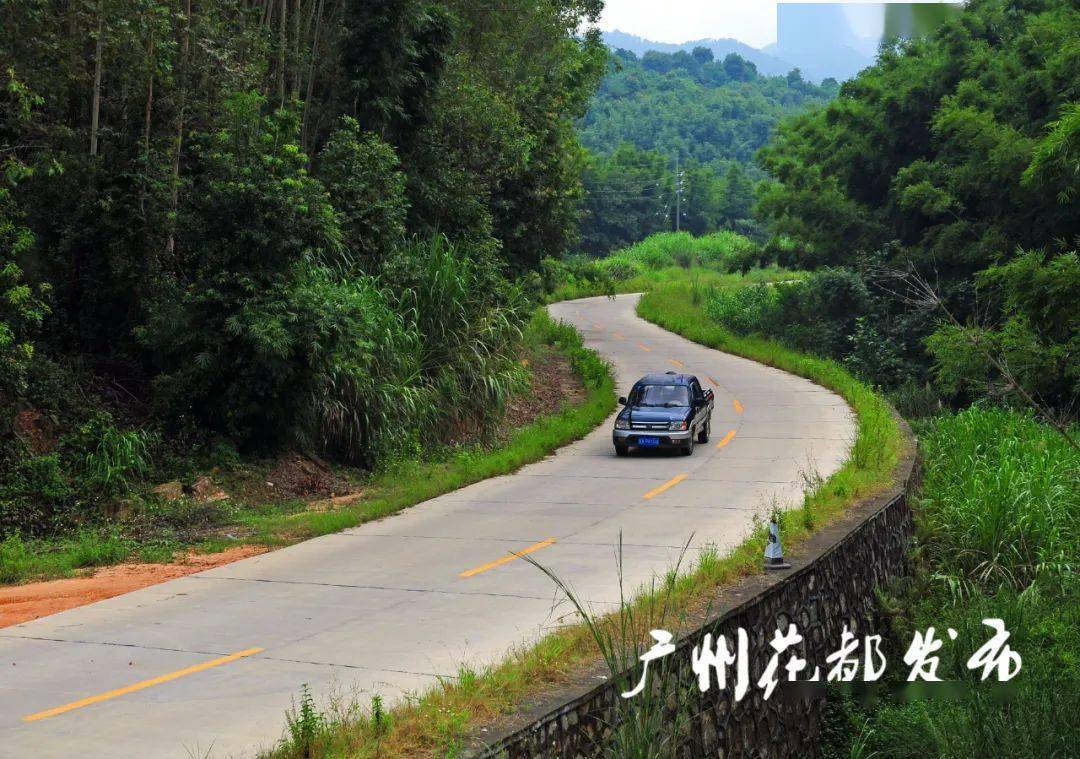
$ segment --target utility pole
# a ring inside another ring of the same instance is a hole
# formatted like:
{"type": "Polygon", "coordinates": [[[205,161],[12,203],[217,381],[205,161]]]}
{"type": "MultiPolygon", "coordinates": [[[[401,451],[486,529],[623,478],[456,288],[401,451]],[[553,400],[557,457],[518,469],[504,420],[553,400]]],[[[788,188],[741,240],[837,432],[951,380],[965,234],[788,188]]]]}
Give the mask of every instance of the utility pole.
{"type": "Polygon", "coordinates": [[[676,204],[675,231],[679,233],[681,222],[681,204],[682,184],[681,175],[679,169],[679,157],[676,153],[675,162],[675,184],[676,204]]]}

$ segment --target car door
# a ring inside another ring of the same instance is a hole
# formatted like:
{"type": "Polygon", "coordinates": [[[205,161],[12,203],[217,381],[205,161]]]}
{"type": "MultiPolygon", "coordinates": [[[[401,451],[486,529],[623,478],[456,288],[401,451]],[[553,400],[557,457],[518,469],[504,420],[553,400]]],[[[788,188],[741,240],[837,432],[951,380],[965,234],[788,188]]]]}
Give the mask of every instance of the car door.
{"type": "Polygon", "coordinates": [[[696,379],[692,379],[690,383],[690,388],[693,405],[693,421],[695,428],[704,421],[704,415],[706,412],[706,406],[704,393],[700,384],[696,379]]]}

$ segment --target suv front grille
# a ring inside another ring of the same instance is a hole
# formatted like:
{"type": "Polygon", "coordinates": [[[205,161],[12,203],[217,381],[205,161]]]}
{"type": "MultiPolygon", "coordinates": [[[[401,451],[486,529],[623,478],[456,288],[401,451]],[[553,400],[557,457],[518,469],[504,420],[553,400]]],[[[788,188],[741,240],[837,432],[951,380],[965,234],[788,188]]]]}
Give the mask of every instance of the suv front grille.
{"type": "Polygon", "coordinates": [[[640,430],[667,430],[669,427],[668,423],[664,422],[660,423],[645,423],[633,422],[631,425],[631,429],[640,430]]]}

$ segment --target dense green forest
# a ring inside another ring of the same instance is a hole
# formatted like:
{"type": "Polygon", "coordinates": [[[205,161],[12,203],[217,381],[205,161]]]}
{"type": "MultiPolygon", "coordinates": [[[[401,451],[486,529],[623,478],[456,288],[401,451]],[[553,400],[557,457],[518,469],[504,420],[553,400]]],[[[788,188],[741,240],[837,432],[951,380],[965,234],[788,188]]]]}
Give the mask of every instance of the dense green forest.
{"type": "Polygon", "coordinates": [[[607,54],[595,33],[578,35],[599,14],[599,0],[509,1],[497,12],[464,0],[227,0],[210,4],[158,0],[22,1],[0,5],[0,163],[0,514],[0,531],[48,532],[75,517],[86,503],[114,496],[168,454],[230,449],[270,451],[293,445],[341,460],[372,465],[453,418],[494,415],[520,375],[515,347],[528,308],[514,276],[567,247],[575,233],[582,156],[574,128],[603,72],[607,54]]]}
{"type": "Polygon", "coordinates": [[[698,235],[725,228],[760,236],[762,229],[752,219],[753,186],[764,175],[754,163],[755,152],[766,143],[780,119],[827,102],[839,90],[836,82],[828,79],[819,87],[802,79],[797,69],[783,77],[759,75],[754,65],[733,52],[719,62],[707,48],[671,53],[647,52],[640,58],[625,50],[613,51],[607,73],[578,128],[582,143],[588,150],[580,247],[589,254],[600,255],[675,227],[676,158],[681,179],[680,228],[698,235]]]}
{"type": "Polygon", "coordinates": [[[780,263],[819,270],[799,288],[759,294],[758,323],[796,344],[843,359],[864,375],[898,393],[902,409],[909,411],[936,396],[959,405],[986,397],[1041,408],[1045,417],[1075,415],[1080,384],[1080,313],[1075,296],[1080,290],[1080,192],[1080,10],[1069,0],[974,0],[957,21],[947,23],[933,35],[883,48],[877,64],[842,86],[839,96],[828,106],[785,121],[758,159],[773,180],[760,188],[757,210],[762,221],[791,242],[780,263]],[[931,394],[920,390],[930,381],[937,385],[931,394]]]}

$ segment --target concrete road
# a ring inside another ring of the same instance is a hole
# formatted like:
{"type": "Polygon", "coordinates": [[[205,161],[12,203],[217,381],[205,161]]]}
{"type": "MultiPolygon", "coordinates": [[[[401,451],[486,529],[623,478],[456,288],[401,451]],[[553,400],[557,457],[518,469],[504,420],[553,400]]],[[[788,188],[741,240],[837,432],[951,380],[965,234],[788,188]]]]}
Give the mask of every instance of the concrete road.
{"type": "Polygon", "coordinates": [[[248,756],[280,739],[286,710],[304,682],[321,698],[334,693],[366,703],[378,692],[387,703],[455,675],[462,664],[484,665],[557,625],[570,614],[544,575],[507,552],[523,550],[570,581],[600,611],[620,598],[613,550],[622,532],[625,585],[636,588],[672,566],[692,533],[691,555],[708,543],[723,549],[740,543],[755,517],[774,503],[795,504],[801,496],[804,473],[830,474],[842,463],[854,434],[853,415],[840,397],[797,377],[690,343],[634,316],[635,296],[578,300],[551,306],[553,316],[573,322],[616,369],[620,395],[643,373],[673,369],[693,373],[716,389],[711,443],[698,447],[693,456],[655,455],[615,458],[610,439],[611,420],[577,443],[510,476],[494,478],[426,502],[388,519],[0,631],[0,757],[137,757],[248,756]]]}

